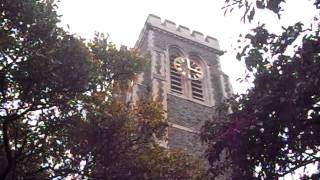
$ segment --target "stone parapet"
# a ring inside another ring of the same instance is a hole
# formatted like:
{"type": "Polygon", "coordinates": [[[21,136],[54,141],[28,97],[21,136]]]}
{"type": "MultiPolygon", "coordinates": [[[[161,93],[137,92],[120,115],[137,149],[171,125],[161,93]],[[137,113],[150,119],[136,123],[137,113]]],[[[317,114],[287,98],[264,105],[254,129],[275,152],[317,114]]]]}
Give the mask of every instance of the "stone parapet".
{"type": "Polygon", "coordinates": [[[189,28],[181,25],[177,26],[176,23],[173,22],[169,20],[165,20],[162,22],[161,18],[155,15],[151,14],[148,17],[146,22],[147,24],[160,29],[176,35],[181,37],[195,42],[201,44],[219,51],[221,51],[220,49],[218,40],[210,36],[204,36],[203,33],[197,31],[193,31],[191,32],[189,28]]]}

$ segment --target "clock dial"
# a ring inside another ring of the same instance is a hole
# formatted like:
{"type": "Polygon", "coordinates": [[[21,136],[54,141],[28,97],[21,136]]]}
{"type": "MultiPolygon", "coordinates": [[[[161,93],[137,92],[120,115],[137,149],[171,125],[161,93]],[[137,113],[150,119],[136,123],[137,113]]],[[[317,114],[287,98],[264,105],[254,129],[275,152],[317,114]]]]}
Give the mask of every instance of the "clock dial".
{"type": "Polygon", "coordinates": [[[187,77],[193,80],[198,80],[202,78],[203,76],[203,72],[201,68],[198,64],[191,60],[186,58],[180,57],[176,57],[178,58],[175,58],[173,63],[174,67],[175,68],[177,72],[181,73],[183,75],[187,75],[187,77]]]}
{"type": "Polygon", "coordinates": [[[190,71],[189,75],[192,80],[198,80],[202,78],[203,76],[203,72],[201,68],[198,64],[193,61],[190,62],[189,71],[190,71]]]}
{"type": "Polygon", "coordinates": [[[179,72],[183,72],[184,70],[183,66],[185,61],[185,59],[181,57],[178,57],[174,59],[174,68],[179,72]]]}

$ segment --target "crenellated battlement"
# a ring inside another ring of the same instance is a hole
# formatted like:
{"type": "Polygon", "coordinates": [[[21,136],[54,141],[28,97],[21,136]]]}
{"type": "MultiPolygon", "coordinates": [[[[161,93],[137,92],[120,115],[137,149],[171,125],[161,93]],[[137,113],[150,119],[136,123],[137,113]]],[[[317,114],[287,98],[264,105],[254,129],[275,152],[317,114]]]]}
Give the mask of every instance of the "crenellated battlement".
{"type": "Polygon", "coordinates": [[[204,45],[214,49],[220,51],[219,43],[218,40],[210,36],[204,36],[203,33],[196,31],[195,30],[191,32],[189,28],[181,25],[177,26],[176,23],[166,19],[162,22],[161,18],[155,15],[151,14],[150,14],[147,19],[146,23],[154,27],[164,30],[168,32],[182,37],[187,39],[204,45]]]}

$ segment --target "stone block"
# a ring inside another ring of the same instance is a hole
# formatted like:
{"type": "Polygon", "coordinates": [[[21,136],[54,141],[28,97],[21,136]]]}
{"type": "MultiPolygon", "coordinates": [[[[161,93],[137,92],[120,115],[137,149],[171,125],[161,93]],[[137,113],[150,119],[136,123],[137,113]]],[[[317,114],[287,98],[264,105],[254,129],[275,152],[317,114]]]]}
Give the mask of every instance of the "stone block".
{"type": "Polygon", "coordinates": [[[169,20],[165,20],[163,24],[165,27],[172,31],[175,31],[176,29],[176,24],[173,22],[169,20]]]}

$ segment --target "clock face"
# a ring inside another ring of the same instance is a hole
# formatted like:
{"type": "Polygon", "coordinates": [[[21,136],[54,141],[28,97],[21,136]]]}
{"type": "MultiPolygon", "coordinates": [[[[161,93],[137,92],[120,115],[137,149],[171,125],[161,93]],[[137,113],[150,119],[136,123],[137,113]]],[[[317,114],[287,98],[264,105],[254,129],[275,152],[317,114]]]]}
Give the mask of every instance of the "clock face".
{"type": "Polygon", "coordinates": [[[201,68],[198,64],[193,61],[192,62],[191,60],[190,65],[189,72],[190,70],[189,77],[193,80],[198,80],[202,78],[203,76],[203,72],[201,68]]]}
{"type": "Polygon", "coordinates": [[[174,67],[177,71],[181,73],[184,72],[185,68],[186,67],[182,67],[185,65],[185,59],[181,57],[176,57],[178,58],[175,58],[173,63],[174,67]]]}
{"type": "Polygon", "coordinates": [[[201,67],[195,62],[189,59],[181,57],[177,57],[176,59],[175,57],[173,64],[174,62],[174,68],[183,75],[187,75],[187,77],[193,80],[198,80],[202,78],[203,76],[203,71],[201,67]]]}

